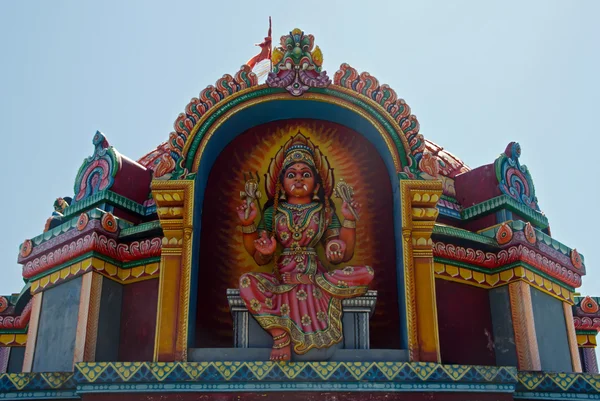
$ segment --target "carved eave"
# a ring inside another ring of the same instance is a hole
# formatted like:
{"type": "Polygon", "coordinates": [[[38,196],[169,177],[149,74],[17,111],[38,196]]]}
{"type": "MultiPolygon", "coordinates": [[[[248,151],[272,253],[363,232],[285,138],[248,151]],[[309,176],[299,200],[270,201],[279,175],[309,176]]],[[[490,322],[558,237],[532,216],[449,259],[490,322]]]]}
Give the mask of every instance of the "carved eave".
{"type": "Polygon", "coordinates": [[[33,239],[25,241],[21,247],[17,263],[23,264],[23,276],[31,285],[31,292],[36,293],[92,270],[118,282],[131,282],[156,277],[158,273],[162,244],[162,237],[159,226],[155,223],[148,223],[144,225],[134,226],[127,222],[99,209],[92,209],[33,239]],[[147,238],[150,233],[153,237],[147,238]]]}
{"type": "Polygon", "coordinates": [[[524,280],[541,290],[570,303],[574,303],[574,290],[581,285],[581,277],[586,274],[583,258],[576,250],[569,248],[527,223],[520,221],[513,221],[503,223],[477,233],[444,225],[436,225],[433,234],[434,243],[433,251],[438,277],[486,288],[491,288],[519,280],[524,280]]]}

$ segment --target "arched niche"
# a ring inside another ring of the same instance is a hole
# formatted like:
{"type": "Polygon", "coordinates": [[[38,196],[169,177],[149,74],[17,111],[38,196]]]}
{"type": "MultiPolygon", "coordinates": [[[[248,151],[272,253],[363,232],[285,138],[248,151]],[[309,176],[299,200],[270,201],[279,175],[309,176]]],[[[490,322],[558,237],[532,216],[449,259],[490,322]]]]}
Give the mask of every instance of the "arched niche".
{"type": "MultiPolygon", "coordinates": [[[[401,345],[400,338],[400,315],[398,303],[398,273],[396,269],[396,246],[392,213],[394,206],[392,184],[383,159],[371,142],[359,133],[345,126],[327,121],[314,119],[290,119],[274,121],[253,127],[238,135],[218,154],[204,185],[201,220],[197,258],[197,290],[195,334],[194,343],[196,347],[232,347],[232,322],[225,295],[227,288],[237,288],[239,277],[245,272],[254,271],[272,272],[273,265],[259,267],[245,251],[235,209],[240,204],[239,193],[244,188],[244,172],[266,172],[271,158],[284,142],[298,132],[310,138],[329,159],[337,181],[342,177],[356,188],[356,200],[363,204],[361,216],[357,229],[357,244],[354,258],[345,265],[370,265],[377,271],[371,288],[380,291],[377,306],[370,322],[372,348],[399,349],[401,345]]],[[[333,197],[334,204],[340,217],[341,201],[333,197]]],[[[260,185],[262,196],[261,206],[266,202],[264,185],[260,185]]],[[[326,261],[321,248],[320,259],[326,261]]]]}
{"type": "MultiPolygon", "coordinates": [[[[403,265],[402,232],[401,200],[398,175],[399,157],[392,150],[390,138],[366,111],[347,108],[332,99],[328,102],[324,98],[314,99],[307,97],[293,99],[289,96],[282,99],[269,99],[238,110],[220,118],[214,130],[200,142],[201,156],[196,156],[196,171],[194,201],[192,267],[190,283],[190,297],[188,321],[188,344],[192,347],[202,347],[196,343],[197,286],[199,269],[206,268],[200,265],[202,251],[200,244],[203,228],[202,223],[203,207],[210,173],[221,152],[237,137],[249,129],[266,123],[294,119],[321,120],[341,125],[363,136],[378,154],[385,168],[392,194],[391,210],[381,212],[389,214],[389,218],[393,223],[393,237],[396,244],[394,266],[396,273],[396,291],[398,303],[398,316],[393,318],[400,320],[399,344],[401,348],[408,348],[408,336],[406,320],[406,304],[403,265]]],[[[239,182],[240,176],[232,178],[239,182]]]]}

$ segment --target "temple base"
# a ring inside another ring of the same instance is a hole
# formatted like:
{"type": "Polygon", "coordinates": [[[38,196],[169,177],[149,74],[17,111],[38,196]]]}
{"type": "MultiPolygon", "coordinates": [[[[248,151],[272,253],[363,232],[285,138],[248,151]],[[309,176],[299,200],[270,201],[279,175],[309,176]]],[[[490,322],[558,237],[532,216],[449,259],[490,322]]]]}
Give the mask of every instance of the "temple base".
{"type": "MultiPolygon", "coordinates": [[[[270,358],[271,348],[248,348],[244,349],[236,348],[197,348],[188,350],[188,362],[214,362],[221,361],[225,362],[234,361],[266,361],[270,358]]],[[[386,349],[359,350],[335,349],[328,361],[332,362],[404,362],[408,361],[408,350],[386,349]]],[[[300,356],[293,354],[292,361],[302,361],[304,356],[309,357],[310,351],[306,355],[300,356]]]]}

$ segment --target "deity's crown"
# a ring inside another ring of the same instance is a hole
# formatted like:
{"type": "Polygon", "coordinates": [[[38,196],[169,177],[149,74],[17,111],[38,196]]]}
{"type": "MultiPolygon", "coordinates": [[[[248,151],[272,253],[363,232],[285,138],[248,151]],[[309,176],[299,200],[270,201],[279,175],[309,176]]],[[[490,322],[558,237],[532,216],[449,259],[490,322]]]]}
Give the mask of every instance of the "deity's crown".
{"type": "Polygon", "coordinates": [[[283,169],[287,168],[291,165],[295,163],[304,163],[314,168],[315,166],[313,149],[309,146],[303,143],[296,142],[291,145],[288,149],[286,149],[284,162],[283,165],[283,169]]]}

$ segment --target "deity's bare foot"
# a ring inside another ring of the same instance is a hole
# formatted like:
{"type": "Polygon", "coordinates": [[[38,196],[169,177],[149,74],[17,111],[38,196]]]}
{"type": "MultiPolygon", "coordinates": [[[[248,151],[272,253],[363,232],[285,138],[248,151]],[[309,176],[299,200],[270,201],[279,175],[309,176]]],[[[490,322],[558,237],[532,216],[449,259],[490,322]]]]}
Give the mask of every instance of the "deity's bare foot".
{"type": "Polygon", "coordinates": [[[272,336],[273,334],[274,342],[270,358],[271,361],[291,361],[291,342],[289,334],[283,330],[277,329],[271,332],[272,336]]]}
{"type": "Polygon", "coordinates": [[[275,348],[275,345],[273,348],[271,352],[270,359],[272,361],[290,361],[291,359],[291,344],[287,343],[289,344],[286,345],[282,348],[275,348]]]}

